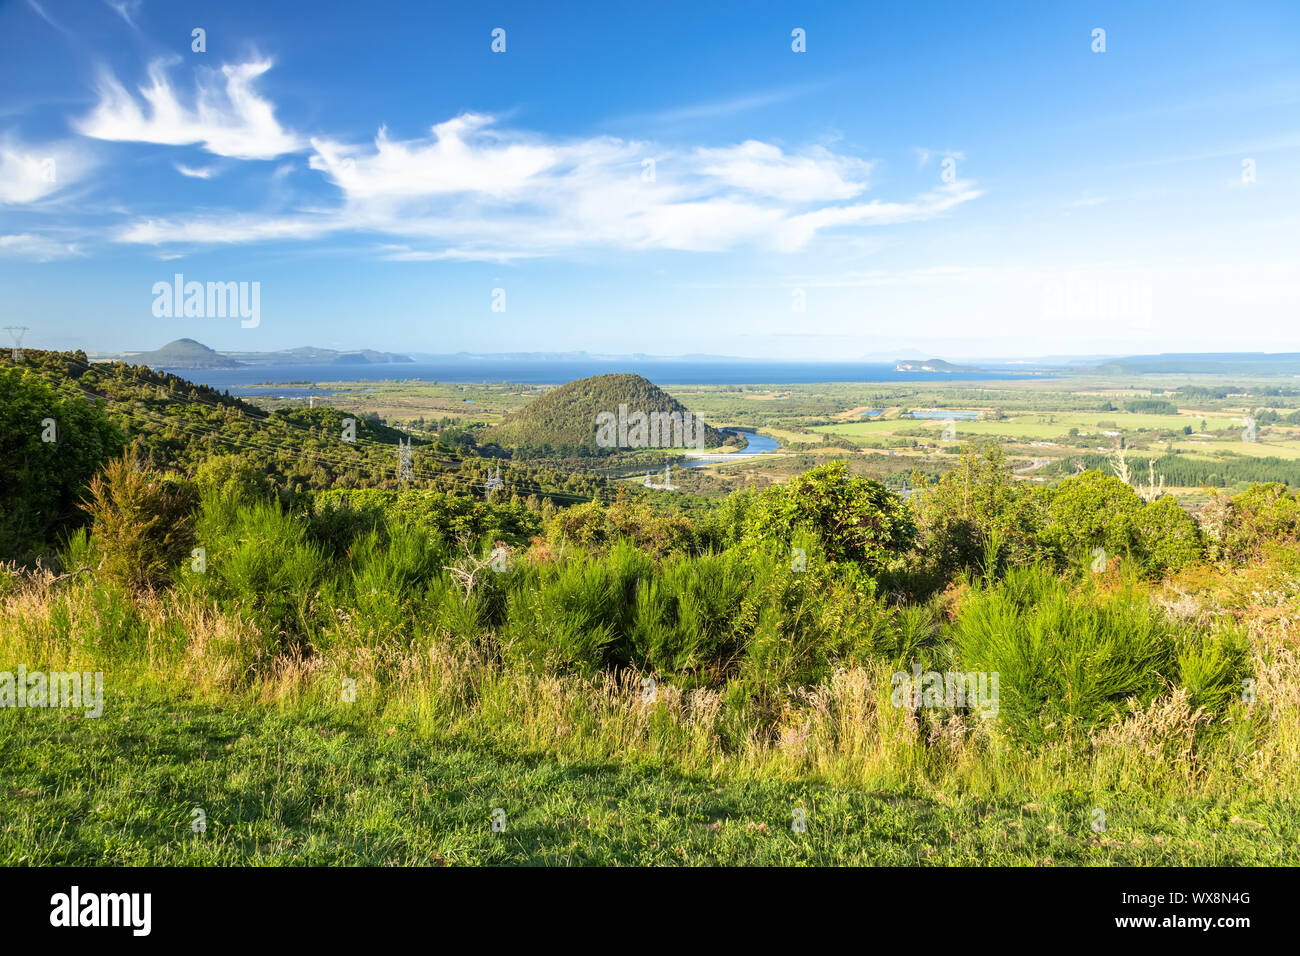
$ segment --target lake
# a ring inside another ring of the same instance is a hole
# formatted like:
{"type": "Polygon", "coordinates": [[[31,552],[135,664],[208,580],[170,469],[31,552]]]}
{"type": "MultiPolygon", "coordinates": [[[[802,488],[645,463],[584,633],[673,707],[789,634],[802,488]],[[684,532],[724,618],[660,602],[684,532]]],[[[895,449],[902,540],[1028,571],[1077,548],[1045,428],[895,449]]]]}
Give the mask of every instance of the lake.
{"type": "Polygon", "coordinates": [[[952,411],[941,409],[930,409],[922,410],[918,409],[910,411],[910,417],[914,419],[943,420],[954,420],[971,421],[978,420],[980,413],[972,411],[952,411]]]}
{"type": "Polygon", "coordinates": [[[290,383],[301,389],[306,383],[400,381],[475,383],[561,384],[585,377],[611,373],[636,373],[659,385],[687,385],[792,384],[834,382],[875,382],[1016,379],[1042,377],[1030,373],[995,370],[957,373],[897,372],[892,364],[878,363],[746,361],[628,360],[542,360],[452,359],[434,362],[343,365],[254,365],[233,369],[163,369],[195,382],[221,390],[240,391],[257,384],[290,383]]]}

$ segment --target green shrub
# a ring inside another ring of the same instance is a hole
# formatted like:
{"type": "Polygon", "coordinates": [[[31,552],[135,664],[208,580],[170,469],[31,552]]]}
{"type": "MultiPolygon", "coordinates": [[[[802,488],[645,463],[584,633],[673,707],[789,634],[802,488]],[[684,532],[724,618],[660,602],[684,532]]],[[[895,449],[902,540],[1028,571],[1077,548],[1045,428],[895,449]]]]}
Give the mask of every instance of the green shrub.
{"type": "Polygon", "coordinates": [[[1039,540],[1045,520],[1045,497],[1030,485],[1015,479],[1000,447],[990,443],[981,451],[967,444],[960,464],[932,484],[923,476],[917,476],[918,492],[908,501],[918,519],[918,548],[924,565],[947,577],[962,571],[975,570],[994,575],[1001,567],[1016,566],[1044,559],[1045,546],[1039,540]]]}
{"type": "Polygon", "coordinates": [[[19,367],[0,368],[0,561],[29,562],[54,543],[61,530],[71,530],[79,521],[78,503],[88,483],[107,460],[123,448],[123,435],[98,406],[91,403],[71,385],[53,386],[35,372],[19,367]]]}
{"type": "Polygon", "coordinates": [[[756,497],[746,512],[743,539],[747,546],[766,541],[789,547],[798,531],[811,531],[820,538],[828,561],[857,563],[869,574],[875,574],[912,545],[916,530],[913,515],[900,499],[874,480],[851,476],[845,462],[837,461],[813,468],[786,483],[768,488],[756,497]]]}
{"type": "Polygon", "coordinates": [[[200,464],[195,473],[195,483],[203,490],[210,489],[235,503],[248,504],[270,497],[274,491],[274,486],[260,467],[254,462],[243,456],[234,454],[218,454],[210,457],[200,464]]]}
{"type": "Polygon", "coordinates": [[[1145,505],[1137,515],[1136,526],[1143,565],[1150,571],[1163,572],[1183,567],[1203,559],[1204,551],[1200,530],[1195,520],[1178,503],[1172,496],[1164,496],[1145,505]]]}
{"type": "Polygon", "coordinates": [[[336,621],[346,614],[350,625],[350,634],[371,645],[396,641],[411,645],[419,636],[416,626],[418,610],[423,607],[427,582],[443,575],[448,555],[441,542],[424,531],[395,520],[384,522],[354,541],[347,550],[347,566],[325,579],[320,590],[321,604],[332,609],[336,621]]]}
{"type": "Polygon", "coordinates": [[[1128,556],[1136,553],[1139,542],[1138,517],[1143,507],[1143,501],[1132,488],[1118,478],[1098,471],[1087,471],[1063,481],[1051,494],[1047,508],[1047,523],[1043,534],[1065,557],[1085,562],[1094,549],[1103,548],[1107,553],[1128,556]]]}
{"type": "Polygon", "coordinates": [[[333,568],[322,548],[309,539],[307,522],[285,513],[275,501],[261,501],[246,505],[235,505],[207,491],[196,527],[198,544],[206,554],[204,571],[189,571],[184,578],[185,585],[251,615],[265,635],[278,639],[283,645],[303,648],[319,625],[317,591],[333,568]]]}
{"type": "Polygon", "coordinates": [[[770,702],[794,688],[810,686],[828,678],[837,666],[860,663],[883,654],[891,656],[898,651],[899,634],[892,626],[891,615],[876,598],[839,579],[831,563],[811,560],[807,570],[797,574],[782,555],[752,555],[749,560],[759,568],[736,625],[745,642],[740,677],[760,702],[770,702]]]}
{"type": "Polygon", "coordinates": [[[1254,484],[1245,491],[1225,501],[1221,498],[1214,501],[1200,514],[1210,544],[1211,556],[1232,561],[1244,561],[1261,556],[1265,544],[1294,542],[1300,539],[1300,503],[1282,483],[1254,484]]]}
{"type": "Polygon", "coordinates": [[[1193,708],[1204,707],[1208,713],[1223,713],[1234,702],[1242,698],[1243,680],[1248,672],[1249,642],[1244,634],[1234,628],[1224,628],[1212,635],[1200,635],[1187,640],[1180,649],[1178,658],[1179,682],[1190,694],[1189,704],[1193,708]]]}
{"type": "Polygon", "coordinates": [[[617,622],[621,602],[625,600],[618,577],[607,561],[597,557],[582,556],[570,561],[545,565],[535,587],[512,591],[502,647],[507,660],[525,664],[535,669],[555,673],[593,674],[612,664],[618,639],[617,622]]]}
{"type": "Polygon", "coordinates": [[[457,495],[426,489],[395,491],[362,489],[358,490],[331,490],[315,495],[314,510],[317,514],[331,509],[346,508],[366,514],[378,509],[388,516],[421,528],[447,542],[478,542],[486,537],[501,540],[512,546],[524,545],[541,530],[540,518],[521,504],[485,502],[469,495],[457,495]]]}
{"type": "Polygon", "coordinates": [[[138,461],[138,444],[111,463],[91,481],[88,500],[81,505],[92,518],[95,547],[102,557],[101,573],[130,591],[136,592],[166,585],[175,567],[189,557],[194,543],[193,512],[198,504],[198,495],[192,485],[163,476],[138,461]]]}
{"type": "Polygon", "coordinates": [[[386,522],[386,513],[383,504],[379,501],[367,498],[354,502],[344,495],[318,495],[306,517],[308,538],[323,548],[326,553],[336,560],[344,559],[350,552],[355,542],[383,528],[386,522]]]}
{"type": "Polygon", "coordinates": [[[547,543],[553,554],[570,547],[581,548],[593,553],[604,553],[620,541],[626,541],[656,556],[695,553],[697,537],[693,523],[682,515],[657,515],[646,505],[617,501],[607,506],[597,502],[588,502],[558,511],[547,523],[547,543]]]}
{"type": "Polygon", "coordinates": [[[731,551],[694,558],[679,557],[666,563],[661,575],[642,582],[638,589],[629,640],[632,659],[643,668],[667,675],[711,673],[714,680],[733,666],[743,645],[743,636],[737,632],[736,621],[754,577],[753,564],[736,551],[731,551]]]}
{"type": "Polygon", "coordinates": [[[1173,685],[1185,686],[1206,709],[1218,714],[1234,688],[1239,690],[1245,660],[1239,638],[1227,633],[1214,637],[1169,619],[1136,590],[1110,595],[1080,593],[1042,569],[1030,568],[1012,571],[1001,585],[973,593],[961,607],[950,629],[962,670],[999,674],[999,719],[1015,738],[1035,743],[1077,730],[1086,732],[1114,720],[1131,697],[1142,707],[1173,685]]]}

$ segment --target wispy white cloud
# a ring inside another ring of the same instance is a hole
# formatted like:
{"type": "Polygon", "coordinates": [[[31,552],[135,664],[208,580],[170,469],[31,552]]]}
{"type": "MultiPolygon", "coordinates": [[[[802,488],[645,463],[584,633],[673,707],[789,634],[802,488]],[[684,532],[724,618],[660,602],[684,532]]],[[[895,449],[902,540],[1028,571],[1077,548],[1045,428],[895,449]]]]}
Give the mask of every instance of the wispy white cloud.
{"type": "Polygon", "coordinates": [[[209,179],[215,174],[215,167],[191,167],[177,162],[174,167],[180,174],[188,178],[209,179]]]}
{"type": "Polygon", "coordinates": [[[484,249],[470,251],[451,248],[438,251],[416,250],[404,245],[385,244],[380,246],[381,258],[387,261],[410,262],[445,261],[494,261],[504,264],[522,258],[519,254],[504,250],[495,251],[484,249]]]}
{"type": "Polygon", "coordinates": [[[472,192],[502,200],[517,195],[529,183],[536,182],[539,176],[562,162],[568,163],[578,158],[573,152],[552,146],[523,142],[488,142],[491,117],[468,113],[433,127],[431,140],[399,142],[391,141],[385,129],[381,128],[371,151],[361,147],[348,147],[323,138],[310,141],[317,153],[309,159],[311,167],[324,172],[352,199],[365,200],[388,197],[424,197],[472,192]]]}
{"type": "Polygon", "coordinates": [[[309,165],[341,190],[341,204],[333,209],[302,210],[280,215],[237,214],[186,219],[155,218],[132,223],[119,233],[119,241],[142,243],[229,243],[318,238],[347,230],[405,239],[401,250],[386,249],[388,258],[423,260],[453,258],[495,260],[570,253],[595,247],[720,251],[746,244],[784,251],[802,248],[824,229],[886,225],[932,218],[982,194],[972,183],[957,182],[905,201],[860,201],[867,189],[871,162],[819,146],[795,152],[753,139],[731,147],[675,148],[605,136],[563,141],[499,127],[490,116],[468,113],[434,126],[428,138],[395,141],[384,128],[371,145],[354,145],[316,137],[309,165]]]}
{"type": "Polygon", "coordinates": [[[838,226],[883,226],[934,219],[956,206],[980,197],[985,193],[971,182],[957,181],[904,202],[883,202],[878,200],[847,206],[828,207],[799,215],[788,220],[778,246],[787,251],[802,248],[818,231],[838,226]]]}
{"type": "Polygon", "coordinates": [[[715,178],[722,183],[757,195],[795,202],[833,201],[853,198],[866,190],[871,164],[861,159],[837,155],[818,145],[799,157],[788,155],[774,145],[751,140],[734,147],[696,150],[693,157],[701,174],[715,178]]]}
{"type": "Polygon", "coordinates": [[[119,231],[117,238],[120,242],[150,244],[174,243],[197,244],[223,244],[285,240],[306,240],[319,238],[344,229],[344,222],[337,217],[305,215],[271,217],[248,214],[226,216],[213,216],[188,220],[153,218],[139,220],[119,231]]]}
{"type": "Polygon", "coordinates": [[[72,143],[25,144],[11,136],[0,136],[0,203],[10,204],[31,203],[44,199],[84,177],[94,164],[90,155],[72,143]]]}
{"type": "Polygon", "coordinates": [[[29,7],[47,23],[64,34],[68,33],[67,29],[50,15],[45,9],[43,5],[36,0],[27,0],[29,7]]]}
{"type": "Polygon", "coordinates": [[[620,117],[610,122],[616,125],[630,124],[651,125],[677,124],[716,119],[752,111],[796,99],[825,89],[832,84],[827,81],[786,87],[701,103],[620,117]]]}
{"type": "Polygon", "coordinates": [[[25,259],[43,262],[73,257],[82,254],[76,243],[69,243],[30,233],[18,234],[0,234],[0,256],[25,259]]]}
{"type": "Polygon", "coordinates": [[[139,89],[144,106],[110,72],[104,71],[99,82],[99,102],[91,113],[74,124],[81,134],[97,139],[179,145],[199,144],[212,154],[243,159],[269,159],[303,148],[305,144],[299,136],[283,128],[276,119],[273,104],[254,91],[255,81],[272,67],[269,59],[222,66],[219,72],[203,68],[196,72],[196,84],[191,106],[184,103],[167,75],[168,62],[159,60],[148,67],[150,85],[139,89]]]}
{"type": "Polygon", "coordinates": [[[106,4],[112,9],[133,29],[138,29],[134,19],[142,7],[142,0],[105,0],[106,4]]]}

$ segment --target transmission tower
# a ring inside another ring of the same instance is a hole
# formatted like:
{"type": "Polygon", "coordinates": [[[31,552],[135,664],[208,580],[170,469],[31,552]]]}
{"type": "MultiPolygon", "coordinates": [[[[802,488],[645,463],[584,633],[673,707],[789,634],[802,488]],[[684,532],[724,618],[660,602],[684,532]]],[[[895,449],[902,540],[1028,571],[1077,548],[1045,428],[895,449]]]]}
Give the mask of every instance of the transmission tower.
{"type": "Polygon", "coordinates": [[[16,363],[22,360],[21,342],[26,331],[30,331],[29,327],[9,326],[6,330],[14,340],[14,345],[12,349],[12,360],[16,363]]]}
{"type": "Polygon", "coordinates": [[[398,449],[398,477],[401,482],[411,482],[414,478],[411,443],[409,438],[403,443],[399,438],[398,449]]]}

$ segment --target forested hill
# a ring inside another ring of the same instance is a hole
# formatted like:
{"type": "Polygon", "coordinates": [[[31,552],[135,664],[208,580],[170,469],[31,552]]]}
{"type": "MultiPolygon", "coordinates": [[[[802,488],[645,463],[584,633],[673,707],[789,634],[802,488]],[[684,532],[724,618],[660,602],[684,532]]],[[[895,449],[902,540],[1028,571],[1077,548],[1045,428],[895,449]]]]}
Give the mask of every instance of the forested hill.
{"type": "Polygon", "coordinates": [[[487,476],[500,468],[499,500],[549,498],[562,505],[610,493],[607,482],[600,476],[562,473],[546,467],[523,467],[499,460],[470,444],[456,448],[393,428],[376,418],[329,407],[283,409],[270,413],[238,398],[169,373],[119,362],[89,363],[84,353],[24,349],[16,366],[8,350],[0,352],[0,399],[15,410],[22,398],[22,421],[7,422],[6,434],[0,436],[0,456],[14,462],[49,449],[39,444],[43,406],[59,402],[99,407],[127,441],[140,437],[143,453],[158,467],[192,477],[204,468],[240,469],[259,476],[284,496],[338,487],[396,489],[408,486],[483,497],[487,476]],[[397,442],[409,438],[412,444],[412,481],[401,481],[397,442]]]}
{"type": "MultiPolygon", "coordinates": [[[[617,415],[621,404],[630,412],[686,413],[690,410],[660,388],[640,375],[624,373],[600,375],[577,380],[556,388],[504,419],[502,423],[489,432],[490,439],[505,447],[596,447],[597,417],[602,411],[617,415]]],[[[722,445],[726,437],[711,426],[704,424],[704,443],[708,448],[722,445]]]]}

